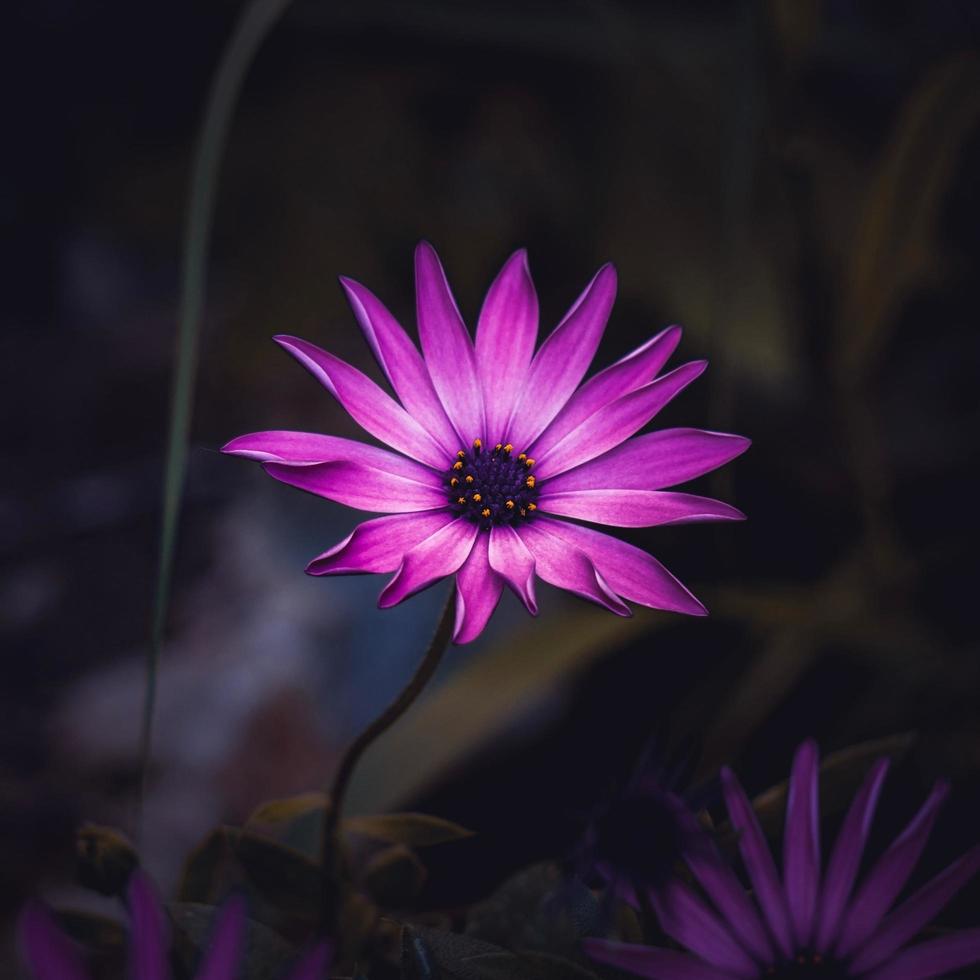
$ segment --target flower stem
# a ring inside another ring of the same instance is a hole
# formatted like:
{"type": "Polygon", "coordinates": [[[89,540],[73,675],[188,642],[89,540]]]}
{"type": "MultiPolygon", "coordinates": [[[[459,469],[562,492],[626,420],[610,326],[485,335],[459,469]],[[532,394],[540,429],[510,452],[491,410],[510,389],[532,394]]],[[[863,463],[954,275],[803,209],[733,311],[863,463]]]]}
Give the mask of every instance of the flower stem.
{"type": "Polygon", "coordinates": [[[340,911],[340,857],[339,826],[345,797],[356,766],[366,749],[404,714],[422,692],[438,667],[451,639],[455,620],[455,588],[448,598],[428,649],[407,684],[394,699],[361,733],[348,747],[332,782],[324,810],[322,833],[322,865],[323,883],[321,915],[325,933],[334,935],[340,911]]]}
{"type": "Polygon", "coordinates": [[[136,827],[141,831],[143,802],[151,753],[158,667],[168,609],[181,500],[186,470],[199,335],[204,306],[205,281],[218,171],[233,113],[243,81],[262,42],[291,0],[251,0],[242,12],[213,77],[195,151],[191,189],[184,235],[180,285],[177,337],[163,486],[163,513],[146,674],[139,752],[139,791],[136,827]]]}

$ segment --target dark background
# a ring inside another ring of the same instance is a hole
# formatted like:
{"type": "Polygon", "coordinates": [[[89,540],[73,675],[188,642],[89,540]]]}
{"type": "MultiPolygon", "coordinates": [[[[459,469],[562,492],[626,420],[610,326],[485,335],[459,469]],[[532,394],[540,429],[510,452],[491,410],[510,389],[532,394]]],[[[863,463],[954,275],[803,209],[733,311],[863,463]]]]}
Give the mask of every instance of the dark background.
{"type": "MultiPolygon", "coordinates": [[[[543,588],[542,616],[531,624],[509,597],[483,640],[452,655],[436,692],[367,757],[351,802],[358,809],[412,804],[481,830],[487,846],[469,869],[435,876],[448,895],[476,897],[509,869],[568,848],[580,816],[626,771],[651,730],[700,743],[700,776],[732,763],[755,792],[785,777],[796,744],[813,734],[826,752],[900,732],[918,733],[881,806],[881,837],[900,828],[938,774],[952,777],[955,792],[924,862],[929,871],[976,841],[980,814],[976,542],[980,107],[980,13],[970,0],[914,3],[774,0],[756,3],[296,3],[260,51],[235,115],[219,185],[187,491],[147,813],[145,861],[167,890],[185,853],[214,822],[241,821],[260,800],[322,787],[344,743],[402,683],[436,619],[445,584],[391,613],[374,609],[380,579],[306,579],[304,563],[348,533],[357,515],[281,486],[215,450],[238,433],[276,427],[357,434],[330,398],[269,341],[277,331],[302,335],[375,373],[335,276],[360,279],[412,325],[412,247],[423,236],[436,245],[470,324],[493,274],[513,248],[527,245],[548,331],[602,261],[617,264],[621,292],[597,362],[605,365],[672,321],[687,329],[677,358],[709,357],[710,372],[657,421],[749,434],[753,450],[699,487],[744,509],[746,525],[624,532],[657,555],[707,602],[713,618],[693,621],[641,611],[627,623],[543,588]]],[[[137,736],[155,566],[181,237],[193,145],[209,79],[238,12],[237,3],[168,4],[14,0],[3,14],[5,131],[0,180],[5,249],[0,366],[6,421],[0,494],[0,624],[4,653],[0,786],[5,918],[32,892],[81,901],[69,888],[72,828],[83,816],[133,829],[137,736]]],[[[976,925],[976,885],[946,918],[976,925]]]]}

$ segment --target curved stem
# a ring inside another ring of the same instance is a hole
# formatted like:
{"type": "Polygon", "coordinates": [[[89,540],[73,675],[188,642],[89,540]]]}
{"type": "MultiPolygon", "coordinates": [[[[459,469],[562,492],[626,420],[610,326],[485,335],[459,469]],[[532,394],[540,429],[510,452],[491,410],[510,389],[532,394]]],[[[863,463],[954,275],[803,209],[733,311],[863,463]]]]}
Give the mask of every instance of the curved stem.
{"type": "Polygon", "coordinates": [[[175,546],[186,469],[199,336],[204,304],[205,280],[218,172],[232,115],[245,77],[261,44],[291,0],[253,0],[244,9],[227,44],[211,84],[195,152],[191,188],[182,250],[177,337],[163,485],[163,513],[147,666],[139,754],[140,780],[137,827],[141,827],[143,799],[152,746],[152,733],[158,669],[172,581],[175,546]]]}
{"type": "Polygon", "coordinates": [[[324,810],[322,834],[322,861],[323,885],[321,914],[325,931],[333,933],[339,913],[339,851],[338,830],[345,797],[356,766],[366,749],[404,714],[422,692],[438,667],[451,639],[455,620],[455,588],[447,600],[429,647],[407,684],[387,707],[355,738],[346,751],[331,785],[324,810]]]}

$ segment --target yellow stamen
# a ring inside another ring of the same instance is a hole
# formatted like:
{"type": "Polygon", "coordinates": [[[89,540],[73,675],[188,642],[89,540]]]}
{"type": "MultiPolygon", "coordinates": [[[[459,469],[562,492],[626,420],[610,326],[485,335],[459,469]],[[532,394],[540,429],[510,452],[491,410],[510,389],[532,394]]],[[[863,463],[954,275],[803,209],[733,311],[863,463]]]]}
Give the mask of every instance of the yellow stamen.
{"type": "Polygon", "coordinates": [[[514,500],[507,500],[505,503],[505,507],[509,510],[513,509],[515,505],[513,501],[514,500]]]}
{"type": "Polygon", "coordinates": [[[503,449],[503,444],[497,443],[494,450],[495,452],[499,452],[503,449]]]}
{"type": "Polygon", "coordinates": [[[533,502],[529,502],[527,506],[527,509],[533,512],[537,509],[537,505],[533,502]]]}
{"type": "Polygon", "coordinates": [[[509,454],[511,453],[513,448],[512,444],[507,443],[509,444],[504,445],[503,450],[505,453],[509,454]]]}
{"type": "Polygon", "coordinates": [[[466,498],[464,497],[459,497],[456,502],[460,505],[464,505],[466,502],[466,498]]]}
{"type": "Polygon", "coordinates": [[[520,516],[525,517],[527,512],[525,508],[521,508],[520,511],[520,516]]]}
{"type": "Polygon", "coordinates": [[[489,508],[484,508],[481,512],[481,516],[485,518],[489,518],[491,516],[491,512],[489,508]]]}
{"type": "Polygon", "coordinates": [[[468,484],[472,484],[474,481],[474,477],[471,475],[467,475],[465,478],[465,482],[468,484]]]}
{"type": "Polygon", "coordinates": [[[478,438],[473,440],[473,449],[479,450],[482,446],[482,440],[478,438]]]}
{"type": "Polygon", "coordinates": [[[457,458],[461,460],[465,458],[466,454],[467,453],[463,450],[459,450],[456,455],[457,455],[457,458]]]}
{"type": "Polygon", "coordinates": [[[518,456],[518,460],[522,462],[526,460],[528,458],[527,457],[526,453],[522,453],[518,456]]]}
{"type": "Polygon", "coordinates": [[[478,503],[481,502],[482,498],[481,494],[477,493],[474,493],[472,497],[473,501],[478,503]]]}
{"type": "Polygon", "coordinates": [[[462,461],[458,461],[454,463],[452,468],[457,471],[462,470],[463,466],[463,465],[462,461]]]}
{"type": "Polygon", "coordinates": [[[529,469],[533,467],[536,461],[532,458],[528,458],[524,461],[527,468],[529,469]]]}
{"type": "Polygon", "coordinates": [[[450,486],[452,487],[456,487],[459,483],[459,482],[458,478],[454,477],[450,479],[450,486]]]}
{"type": "Polygon", "coordinates": [[[525,484],[529,488],[534,488],[536,480],[533,475],[526,478],[525,484]]]}

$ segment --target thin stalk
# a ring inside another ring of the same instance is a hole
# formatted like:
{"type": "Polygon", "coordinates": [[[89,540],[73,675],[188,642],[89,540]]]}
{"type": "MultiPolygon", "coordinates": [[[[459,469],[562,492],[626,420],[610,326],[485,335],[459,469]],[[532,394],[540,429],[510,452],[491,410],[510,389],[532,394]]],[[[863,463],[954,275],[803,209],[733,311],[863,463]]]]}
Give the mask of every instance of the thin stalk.
{"type": "Polygon", "coordinates": [[[213,218],[217,177],[231,120],[245,76],[263,40],[289,4],[290,0],[252,0],[242,11],[212,81],[197,142],[183,244],[179,294],[178,324],[165,463],[157,580],[153,605],[139,752],[140,780],[137,825],[141,829],[143,803],[151,753],[158,670],[171,590],[175,548],[186,469],[198,353],[198,342],[204,304],[206,270],[213,218]]]}
{"type": "Polygon", "coordinates": [[[338,835],[344,800],[357,764],[366,749],[404,714],[422,692],[438,667],[451,639],[455,620],[455,588],[450,594],[428,648],[410,680],[394,699],[362,732],[347,748],[332,782],[325,805],[321,839],[323,884],[321,913],[325,933],[334,934],[340,910],[340,846],[338,835]]]}

